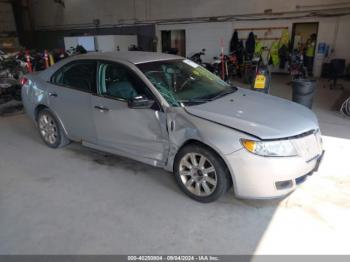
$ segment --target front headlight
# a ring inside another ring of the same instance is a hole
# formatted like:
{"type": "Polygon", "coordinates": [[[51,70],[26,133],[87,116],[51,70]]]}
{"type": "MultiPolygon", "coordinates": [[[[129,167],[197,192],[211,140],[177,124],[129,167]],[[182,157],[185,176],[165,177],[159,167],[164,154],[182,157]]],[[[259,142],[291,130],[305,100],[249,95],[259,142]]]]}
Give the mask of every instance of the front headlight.
{"type": "Polygon", "coordinates": [[[288,140],[266,141],[257,141],[242,139],[241,142],[245,149],[252,153],[263,156],[278,156],[282,157],[289,156],[293,156],[297,155],[296,149],[294,147],[292,143],[288,140]]]}

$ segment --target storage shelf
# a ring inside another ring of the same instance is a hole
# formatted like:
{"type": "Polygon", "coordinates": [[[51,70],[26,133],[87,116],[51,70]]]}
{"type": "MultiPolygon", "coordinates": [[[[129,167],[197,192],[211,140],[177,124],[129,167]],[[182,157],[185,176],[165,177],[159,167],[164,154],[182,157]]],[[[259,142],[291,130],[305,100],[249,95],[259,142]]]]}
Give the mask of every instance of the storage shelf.
{"type": "MultiPolygon", "coordinates": [[[[259,38],[258,36],[258,40],[278,40],[281,38],[279,37],[267,37],[259,38]]],[[[247,40],[247,38],[240,38],[240,40],[247,40]]]]}
{"type": "Polygon", "coordinates": [[[257,28],[239,28],[234,30],[241,31],[251,31],[266,30],[277,30],[288,29],[288,27],[261,27],[257,28]]]}

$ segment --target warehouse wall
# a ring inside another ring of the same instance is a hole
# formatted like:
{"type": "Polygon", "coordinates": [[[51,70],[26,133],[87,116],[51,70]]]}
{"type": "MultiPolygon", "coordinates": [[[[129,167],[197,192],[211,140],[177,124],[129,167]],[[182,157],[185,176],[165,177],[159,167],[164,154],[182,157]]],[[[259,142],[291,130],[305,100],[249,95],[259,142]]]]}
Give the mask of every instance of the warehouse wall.
{"type": "Polygon", "coordinates": [[[270,9],[274,12],[280,12],[297,11],[297,5],[316,5],[340,3],[346,2],[346,0],[291,0],[287,1],[275,0],[175,0],[177,1],[169,0],[149,0],[150,7],[151,11],[149,15],[149,19],[167,19],[172,18],[195,17],[208,17],[230,15],[240,15],[264,13],[264,10],[270,9]]]}
{"type": "Polygon", "coordinates": [[[12,33],[12,34],[16,32],[16,27],[13,12],[12,7],[10,3],[0,2],[0,34],[8,33],[12,33]]]}
{"type": "Polygon", "coordinates": [[[206,51],[206,55],[202,58],[206,62],[210,62],[214,56],[218,56],[220,52],[221,44],[221,39],[223,40],[224,48],[225,52],[227,53],[229,46],[229,42],[233,32],[233,22],[217,22],[213,23],[204,23],[182,24],[178,24],[156,25],[156,31],[158,42],[158,51],[161,51],[161,30],[177,30],[184,29],[186,32],[186,56],[188,57],[204,48],[206,51]]]}
{"type": "MultiPolygon", "coordinates": [[[[53,45],[57,43],[56,39],[71,32],[75,33],[94,32],[93,19],[100,19],[99,30],[116,31],[123,31],[119,29],[110,29],[123,25],[133,25],[135,30],[139,33],[143,31],[138,29],[138,23],[157,25],[156,33],[158,41],[158,49],[160,44],[160,30],[186,29],[186,50],[188,55],[203,48],[207,49],[207,61],[220,52],[220,41],[222,37],[226,51],[234,28],[247,27],[257,27],[286,26],[292,31],[292,23],[297,22],[319,22],[319,32],[318,41],[328,43],[334,50],[332,57],[343,57],[350,60],[350,52],[348,52],[348,46],[350,42],[349,17],[311,18],[247,21],[196,23],[176,24],[185,19],[189,22],[193,18],[232,15],[253,15],[256,19],[267,9],[271,9],[273,13],[282,12],[320,10],[327,10],[331,8],[342,7],[344,2],[346,6],[350,7],[350,1],[344,0],[291,0],[287,1],[273,0],[176,0],[106,0],[102,1],[94,0],[84,0],[64,1],[65,7],[51,1],[43,0],[32,1],[32,7],[35,27],[41,39],[45,39],[53,45]]],[[[146,41],[141,40],[146,50],[153,50],[151,30],[145,35],[146,41]],[[145,41],[149,44],[144,45],[145,41]]],[[[290,14],[294,16],[299,14],[290,14]]]]}
{"type": "Polygon", "coordinates": [[[18,42],[17,34],[16,29],[16,25],[13,10],[11,3],[5,2],[0,2],[0,49],[4,51],[11,52],[17,49],[19,45],[18,42]]]}
{"type": "MultiPolygon", "coordinates": [[[[65,7],[51,1],[45,0],[35,0],[32,6],[34,13],[36,27],[39,29],[51,27],[71,26],[78,25],[91,25],[93,19],[97,18],[101,20],[101,25],[109,25],[139,21],[147,21],[169,19],[174,19],[231,15],[237,15],[263,13],[265,9],[270,9],[275,12],[298,11],[297,5],[314,5],[344,3],[347,0],[291,0],[287,1],[273,0],[204,0],[106,0],[102,1],[96,0],[84,0],[64,1],[65,7]]],[[[317,5],[314,9],[320,9],[317,5]]],[[[306,10],[313,9],[305,7],[306,10]]]]}
{"type": "MultiPolygon", "coordinates": [[[[350,32],[349,28],[350,24],[350,16],[346,16],[342,17],[299,19],[277,20],[253,21],[241,21],[227,22],[205,23],[181,24],[173,24],[157,25],[156,29],[157,37],[160,40],[160,30],[171,30],[186,29],[186,45],[187,57],[203,48],[207,50],[206,55],[204,59],[209,62],[213,56],[217,56],[219,54],[221,45],[221,39],[223,39],[224,47],[224,51],[228,53],[229,43],[234,29],[243,28],[266,27],[288,27],[291,36],[293,23],[312,22],[319,22],[318,42],[324,42],[330,45],[334,52],[330,55],[333,57],[342,57],[350,60],[349,44],[350,42],[350,32]]],[[[243,33],[240,33],[240,37],[244,37],[243,33]]],[[[160,41],[159,41],[158,50],[160,50],[160,41]]]]}
{"type": "Polygon", "coordinates": [[[350,15],[348,16],[340,17],[337,22],[335,28],[334,34],[336,34],[335,41],[334,39],[335,44],[334,47],[335,51],[334,55],[337,57],[346,58],[349,63],[350,61],[350,15]]]}
{"type": "Polygon", "coordinates": [[[155,33],[155,25],[143,25],[141,26],[114,27],[112,28],[87,29],[57,30],[47,30],[43,31],[39,30],[35,32],[35,41],[33,47],[39,49],[43,49],[64,48],[64,36],[72,36],[93,35],[138,35],[138,46],[145,50],[150,51],[154,51],[153,41],[155,33]]]}

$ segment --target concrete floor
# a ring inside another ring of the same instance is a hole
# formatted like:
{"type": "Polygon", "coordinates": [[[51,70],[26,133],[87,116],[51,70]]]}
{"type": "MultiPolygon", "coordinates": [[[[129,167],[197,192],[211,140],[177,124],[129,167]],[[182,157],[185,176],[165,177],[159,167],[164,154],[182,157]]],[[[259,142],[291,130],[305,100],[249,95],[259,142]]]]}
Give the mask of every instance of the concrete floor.
{"type": "MultiPolygon", "coordinates": [[[[314,109],[318,116],[324,137],[324,146],[327,152],[321,168],[292,194],[283,200],[249,201],[235,199],[231,192],[215,203],[201,204],[186,197],[177,187],[170,173],[129,160],[88,149],[76,144],[57,150],[50,149],[42,143],[33,125],[26,116],[20,115],[0,119],[0,254],[167,254],[171,253],[192,254],[315,254],[350,253],[349,237],[350,233],[350,170],[349,166],[350,146],[350,120],[343,118],[339,113],[329,110],[342,92],[318,88],[314,109]]],[[[272,94],[290,98],[290,86],[284,84],[289,80],[282,76],[273,76],[272,94]]]]}

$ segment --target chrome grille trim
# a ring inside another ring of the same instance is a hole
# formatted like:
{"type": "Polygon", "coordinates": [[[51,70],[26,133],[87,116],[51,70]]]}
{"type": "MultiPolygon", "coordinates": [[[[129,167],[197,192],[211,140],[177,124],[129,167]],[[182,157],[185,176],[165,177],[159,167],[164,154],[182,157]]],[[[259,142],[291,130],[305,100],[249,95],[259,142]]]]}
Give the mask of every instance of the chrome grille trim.
{"type": "Polygon", "coordinates": [[[299,138],[305,137],[310,135],[313,134],[320,133],[320,130],[318,129],[314,129],[307,131],[303,133],[293,136],[280,138],[272,139],[263,139],[260,141],[272,141],[289,140],[293,140],[299,138]]]}

